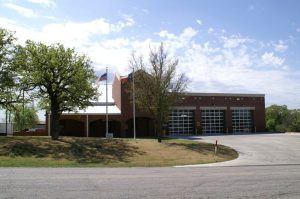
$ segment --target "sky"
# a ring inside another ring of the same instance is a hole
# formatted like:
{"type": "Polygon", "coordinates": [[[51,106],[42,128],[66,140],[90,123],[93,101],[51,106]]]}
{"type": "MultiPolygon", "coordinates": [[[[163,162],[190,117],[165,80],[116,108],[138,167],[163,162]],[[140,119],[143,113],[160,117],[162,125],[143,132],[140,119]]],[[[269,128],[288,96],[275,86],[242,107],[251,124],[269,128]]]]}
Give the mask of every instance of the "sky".
{"type": "Polygon", "coordinates": [[[154,48],[162,42],[171,57],[180,60],[177,69],[178,73],[185,73],[189,79],[188,90],[192,92],[235,93],[258,93],[265,94],[266,106],[273,104],[286,105],[290,108],[300,108],[300,11],[300,1],[294,0],[201,0],[191,0],[187,1],[179,0],[168,1],[164,0],[109,0],[105,1],[99,0],[74,1],[68,0],[25,0],[21,1],[13,0],[0,0],[0,27],[15,31],[15,35],[18,39],[18,43],[22,44],[28,39],[49,44],[60,43],[90,57],[95,71],[99,75],[105,72],[105,68],[108,67],[110,80],[115,72],[125,75],[130,72],[128,64],[131,53],[135,52],[147,59],[150,48],[154,48]]]}

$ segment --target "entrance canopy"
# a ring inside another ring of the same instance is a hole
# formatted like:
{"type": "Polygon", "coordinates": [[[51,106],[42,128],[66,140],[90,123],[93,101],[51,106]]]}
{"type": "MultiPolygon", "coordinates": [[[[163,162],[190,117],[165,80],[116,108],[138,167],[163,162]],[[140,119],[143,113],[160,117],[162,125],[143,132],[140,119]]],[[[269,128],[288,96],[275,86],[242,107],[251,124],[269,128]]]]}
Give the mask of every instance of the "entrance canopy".
{"type": "MultiPolygon", "coordinates": [[[[98,89],[98,95],[97,100],[91,100],[92,106],[88,106],[86,109],[75,111],[77,112],[63,112],[63,115],[105,115],[106,113],[106,88],[105,84],[100,84],[102,85],[95,85],[98,89]]],[[[108,108],[108,115],[119,115],[121,114],[121,110],[117,107],[113,98],[112,97],[112,85],[110,84],[106,86],[108,86],[108,100],[107,104],[108,108]]]]}

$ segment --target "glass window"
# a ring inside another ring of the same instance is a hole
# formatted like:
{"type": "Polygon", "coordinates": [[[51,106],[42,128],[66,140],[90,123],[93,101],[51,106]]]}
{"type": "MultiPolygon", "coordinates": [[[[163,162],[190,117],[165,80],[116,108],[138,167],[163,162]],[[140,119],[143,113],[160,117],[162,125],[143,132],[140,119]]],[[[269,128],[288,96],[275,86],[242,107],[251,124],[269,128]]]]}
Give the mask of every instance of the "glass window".
{"type": "Polygon", "coordinates": [[[202,132],[205,133],[223,133],[224,131],[224,110],[201,110],[201,114],[202,132]]]}
{"type": "Polygon", "coordinates": [[[180,110],[174,109],[170,111],[169,116],[169,133],[172,134],[192,134],[194,129],[194,111],[192,110],[180,110]]]}
{"type": "Polygon", "coordinates": [[[252,111],[250,110],[246,110],[242,109],[240,110],[232,110],[232,123],[233,131],[234,133],[241,132],[251,132],[252,130],[253,122],[252,115],[252,111]]]}

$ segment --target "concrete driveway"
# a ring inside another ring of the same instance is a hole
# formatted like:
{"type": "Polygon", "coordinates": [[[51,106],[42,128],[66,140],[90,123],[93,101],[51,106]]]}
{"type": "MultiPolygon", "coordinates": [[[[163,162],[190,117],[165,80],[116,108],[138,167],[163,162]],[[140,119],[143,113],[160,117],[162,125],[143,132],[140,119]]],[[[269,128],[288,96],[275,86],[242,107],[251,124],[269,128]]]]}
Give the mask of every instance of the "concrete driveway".
{"type": "Polygon", "coordinates": [[[258,165],[295,165],[300,164],[300,134],[249,134],[245,135],[228,135],[206,136],[198,136],[184,137],[190,139],[213,143],[217,140],[219,144],[229,146],[233,148],[239,152],[239,157],[235,160],[219,163],[208,164],[202,165],[188,165],[193,167],[204,166],[235,166],[258,165]]]}

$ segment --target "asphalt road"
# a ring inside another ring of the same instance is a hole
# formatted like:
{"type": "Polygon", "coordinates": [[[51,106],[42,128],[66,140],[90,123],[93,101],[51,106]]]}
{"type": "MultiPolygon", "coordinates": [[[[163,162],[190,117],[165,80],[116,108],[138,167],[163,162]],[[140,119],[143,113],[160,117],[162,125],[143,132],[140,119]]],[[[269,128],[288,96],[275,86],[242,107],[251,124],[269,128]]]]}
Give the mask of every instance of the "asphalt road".
{"type": "Polygon", "coordinates": [[[210,142],[214,142],[216,137],[221,144],[226,144],[235,148],[240,152],[240,158],[226,163],[210,164],[201,167],[161,168],[0,168],[0,198],[82,198],[86,199],[93,198],[300,198],[300,135],[273,134],[271,135],[250,135],[228,136],[209,136],[197,138],[210,142]]]}
{"type": "Polygon", "coordinates": [[[188,168],[129,168],[107,169],[77,169],[57,168],[53,169],[41,168],[4,168],[0,169],[0,198],[82,198],[86,199],[93,198],[197,198],[300,198],[300,165],[289,165],[285,166],[251,166],[229,167],[210,167],[188,168]]]}

